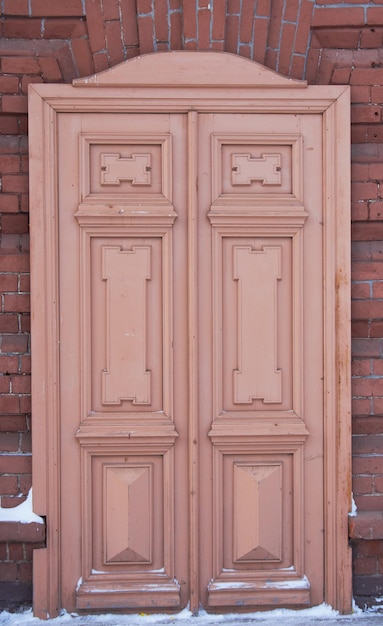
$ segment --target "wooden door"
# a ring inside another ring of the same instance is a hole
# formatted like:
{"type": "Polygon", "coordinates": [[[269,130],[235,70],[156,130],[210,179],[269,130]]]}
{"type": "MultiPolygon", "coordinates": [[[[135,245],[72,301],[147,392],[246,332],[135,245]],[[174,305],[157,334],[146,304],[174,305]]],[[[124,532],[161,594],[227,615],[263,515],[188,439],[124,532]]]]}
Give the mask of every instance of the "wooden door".
{"type": "MultiPolygon", "coordinates": [[[[348,467],[348,454],[334,458],[336,447],[331,437],[342,430],[331,411],[342,394],[334,393],[334,375],[348,368],[339,364],[340,346],[334,332],[341,322],[327,306],[346,309],[347,264],[335,258],[335,240],[334,187],[325,159],[333,158],[334,145],[323,122],[323,108],[289,111],[289,105],[268,113],[271,101],[254,113],[248,104],[214,102],[207,86],[207,103],[199,93],[194,107],[175,94],[172,106],[166,88],[160,100],[128,100],[120,107],[117,92],[99,94],[89,107],[87,86],[71,87],[70,102],[56,106],[52,151],[56,159],[47,172],[55,210],[43,253],[35,250],[35,284],[48,257],[52,265],[44,270],[51,287],[39,285],[54,313],[44,331],[54,375],[55,425],[39,444],[45,455],[37,463],[37,513],[50,492],[50,511],[58,529],[52,546],[36,554],[36,567],[53,572],[57,582],[45,580],[38,587],[38,613],[44,615],[43,601],[71,610],[177,610],[189,604],[222,611],[239,607],[311,606],[327,600],[347,611],[348,589],[329,598],[328,576],[333,583],[341,557],[330,563],[330,553],[347,520],[336,521],[337,511],[347,515],[347,489],[329,476],[332,469],[348,467]],[[345,274],[343,286],[334,285],[334,268],[345,274]],[[48,468],[54,478],[41,478],[48,468]],[[336,301],[335,288],[343,290],[336,301]]],[[[45,149],[35,160],[43,163],[50,151],[45,149]]],[[[41,388],[35,387],[35,402],[42,402],[41,388]]],[[[343,565],[348,563],[347,545],[342,546],[343,565]]],[[[42,378],[50,375],[40,359],[42,378]]],[[[40,222],[34,224],[35,247],[40,222]]]]}

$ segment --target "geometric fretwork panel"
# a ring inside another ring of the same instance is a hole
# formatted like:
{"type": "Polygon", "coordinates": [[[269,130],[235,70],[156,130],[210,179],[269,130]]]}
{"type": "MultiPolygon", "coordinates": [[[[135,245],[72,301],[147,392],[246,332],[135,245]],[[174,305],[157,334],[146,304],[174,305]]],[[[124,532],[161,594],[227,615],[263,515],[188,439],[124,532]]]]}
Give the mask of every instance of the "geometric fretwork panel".
{"type": "Polygon", "coordinates": [[[104,538],[105,546],[105,561],[111,563],[152,562],[152,532],[151,525],[153,520],[151,491],[152,487],[152,465],[141,466],[119,465],[105,465],[104,470],[104,491],[105,505],[104,509],[105,521],[104,538]]]}
{"type": "Polygon", "coordinates": [[[281,561],[282,521],[282,465],[279,463],[267,465],[257,465],[245,464],[236,462],[233,466],[234,480],[234,561],[259,561],[270,560],[281,561]]]}

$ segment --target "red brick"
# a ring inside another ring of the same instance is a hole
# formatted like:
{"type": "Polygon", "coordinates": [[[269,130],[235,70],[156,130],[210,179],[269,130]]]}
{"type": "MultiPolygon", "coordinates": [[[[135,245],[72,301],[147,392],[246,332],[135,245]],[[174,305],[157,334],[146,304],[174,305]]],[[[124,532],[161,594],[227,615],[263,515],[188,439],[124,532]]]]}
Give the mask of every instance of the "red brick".
{"type": "Polygon", "coordinates": [[[295,25],[291,24],[284,24],[282,27],[282,31],[279,52],[278,71],[284,75],[288,75],[293,47],[296,29],[295,25]]]}
{"type": "Polygon", "coordinates": [[[4,192],[24,192],[24,193],[28,192],[28,184],[29,182],[27,174],[10,174],[3,176],[3,188],[4,192]]]}
{"type": "Polygon", "coordinates": [[[364,319],[379,318],[383,318],[383,302],[370,300],[361,300],[352,302],[352,315],[353,319],[364,319]]]}
{"type": "Polygon", "coordinates": [[[29,229],[28,222],[28,215],[24,214],[7,214],[2,216],[1,222],[2,232],[5,233],[14,233],[12,234],[21,233],[27,233],[29,229]]]}
{"type": "Polygon", "coordinates": [[[166,43],[169,41],[168,12],[167,0],[154,0],[154,19],[155,41],[160,42],[166,43]]]}
{"type": "Polygon", "coordinates": [[[3,335],[1,342],[1,349],[2,353],[23,353],[27,352],[28,346],[28,335],[3,335]]]}
{"type": "Polygon", "coordinates": [[[153,52],[153,21],[151,16],[138,17],[138,23],[140,46],[140,53],[143,54],[153,52]]]}
{"type": "Polygon", "coordinates": [[[17,291],[18,283],[18,276],[15,274],[0,274],[0,291],[3,292],[13,292],[17,291]]]}
{"type": "Polygon", "coordinates": [[[269,48],[277,50],[279,45],[282,17],[284,4],[283,0],[275,0],[272,4],[272,13],[270,21],[269,31],[268,38],[268,44],[269,48]]]}
{"type": "Polygon", "coordinates": [[[20,373],[30,373],[31,371],[31,357],[27,355],[22,355],[20,358],[20,370],[19,368],[20,373]]]}
{"type": "Polygon", "coordinates": [[[55,18],[57,19],[46,19],[44,25],[44,39],[69,39],[81,37],[87,35],[86,23],[82,20],[76,19],[55,18]]]}
{"type": "Polygon", "coordinates": [[[123,43],[121,37],[122,34],[121,31],[120,23],[116,21],[112,21],[110,22],[106,22],[105,29],[106,43],[109,55],[111,65],[115,65],[120,62],[124,61],[123,43]]]}
{"type": "Polygon", "coordinates": [[[17,333],[18,329],[18,316],[10,314],[0,314],[0,333],[17,333]]]}
{"type": "Polygon", "coordinates": [[[139,15],[143,14],[147,14],[152,12],[152,0],[137,0],[137,12],[139,15]]]}
{"type": "Polygon", "coordinates": [[[20,497],[19,495],[17,496],[3,496],[1,499],[1,503],[2,507],[7,508],[13,508],[23,503],[26,499],[25,497],[20,497]]]}
{"type": "Polygon", "coordinates": [[[379,103],[379,100],[372,99],[371,95],[372,89],[376,89],[374,87],[364,86],[357,86],[355,85],[351,87],[351,103],[369,103],[370,101],[373,103],[379,103]]]}
{"type": "Polygon", "coordinates": [[[29,394],[31,391],[31,383],[30,376],[22,375],[12,377],[12,392],[16,394],[29,394]]]}
{"type": "MultiPolygon", "coordinates": [[[[19,492],[27,496],[30,489],[32,485],[32,475],[30,474],[23,474],[19,476],[18,475],[19,488],[19,492]]],[[[30,438],[30,434],[28,434],[29,436],[30,438]]]]}
{"type": "Polygon", "coordinates": [[[4,297],[4,312],[28,312],[30,309],[30,299],[29,295],[23,294],[19,294],[7,295],[7,293],[4,297]]]}
{"type": "Polygon", "coordinates": [[[381,123],[381,107],[376,105],[353,105],[351,111],[351,119],[352,123],[381,123]]]}
{"type": "MultiPolygon", "coordinates": [[[[379,281],[381,282],[374,282],[373,285],[373,298],[379,299],[383,299],[383,281],[379,281]]],[[[383,325],[381,329],[382,331],[383,329],[383,325]]]]}
{"type": "MultiPolygon", "coordinates": [[[[20,435],[20,451],[23,452],[31,452],[32,450],[31,433],[23,433],[21,434],[20,435]]],[[[23,494],[27,493],[29,489],[30,485],[30,480],[28,479],[27,483],[22,487],[20,484],[20,489],[23,494]]]]}
{"type": "Polygon", "coordinates": [[[6,476],[2,475],[4,476],[0,476],[0,493],[3,495],[17,495],[18,491],[18,483],[17,476],[6,476]]]}
{"type": "MultiPolygon", "coordinates": [[[[196,24],[197,15],[196,0],[190,0],[183,5],[184,21],[184,36],[185,40],[196,40],[197,36],[197,22],[196,24]]],[[[213,29],[213,38],[220,39],[214,33],[213,29]]]]}
{"type": "Polygon", "coordinates": [[[0,414],[0,432],[24,432],[27,428],[27,423],[25,415],[4,415],[0,414]]]}
{"type": "Polygon", "coordinates": [[[45,81],[49,82],[50,81],[58,81],[62,80],[62,75],[57,59],[53,57],[40,57],[38,60],[40,71],[45,81]]]}
{"type": "Polygon", "coordinates": [[[226,20],[226,27],[225,50],[236,54],[238,49],[239,39],[239,17],[235,15],[229,15],[226,20]]]}
{"type": "Polygon", "coordinates": [[[28,414],[31,413],[31,396],[29,395],[22,395],[18,397],[19,399],[19,412],[28,414]]]}
{"type": "Polygon", "coordinates": [[[42,24],[40,19],[32,19],[28,17],[25,19],[9,19],[5,20],[3,28],[3,36],[7,38],[40,39],[42,35],[42,24]]]}
{"type": "Polygon", "coordinates": [[[354,474],[376,474],[381,472],[383,458],[380,456],[355,456],[353,459],[353,470],[354,474]]]}
{"type": "Polygon", "coordinates": [[[383,86],[381,85],[379,86],[375,86],[371,87],[371,101],[374,103],[383,103],[383,86]]]}
{"type": "Polygon", "coordinates": [[[23,57],[3,57],[1,60],[1,69],[4,74],[9,74],[13,75],[18,74],[39,74],[40,68],[39,63],[37,58],[33,57],[23,57]]]}
{"type": "Polygon", "coordinates": [[[18,120],[15,115],[6,114],[0,113],[0,134],[9,135],[18,135],[20,130],[18,120]]]}
{"type": "Polygon", "coordinates": [[[119,21],[119,7],[121,3],[117,0],[108,0],[108,2],[104,2],[103,5],[103,19],[106,21],[115,20],[119,21]]]}
{"type": "Polygon", "coordinates": [[[356,242],[357,241],[375,241],[379,238],[379,234],[382,229],[382,225],[378,222],[372,222],[368,223],[358,223],[352,224],[352,240],[356,242]]]}
{"type": "Polygon", "coordinates": [[[4,0],[3,13],[5,15],[15,15],[29,16],[29,0],[4,0]]]}
{"type": "Polygon", "coordinates": [[[9,553],[9,557],[11,561],[22,561],[24,557],[23,550],[23,544],[21,543],[9,543],[8,545],[9,553]]]}
{"type": "Polygon", "coordinates": [[[354,399],[356,398],[352,399],[352,410],[353,416],[357,415],[358,416],[368,416],[371,414],[372,406],[371,399],[354,399]]]}
{"type": "Polygon", "coordinates": [[[124,40],[126,46],[138,46],[138,33],[136,17],[136,11],[135,0],[126,0],[120,4],[122,20],[122,25],[124,40]]]}
{"type": "Polygon", "coordinates": [[[240,16],[240,41],[243,43],[250,43],[252,40],[253,24],[253,20],[255,4],[255,0],[243,0],[242,9],[240,16]]]}
{"type": "Polygon", "coordinates": [[[370,26],[375,25],[383,25],[383,8],[374,7],[371,7],[367,8],[367,21],[370,26]]]}
{"type": "Polygon", "coordinates": [[[375,85],[380,86],[383,82],[383,68],[355,68],[352,72],[350,80],[350,85],[375,85]]]}
{"type": "MultiPolygon", "coordinates": [[[[241,4],[240,0],[227,0],[227,14],[231,15],[240,13],[241,5],[241,4]]],[[[199,0],[199,3],[201,3],[201,0],[199,0]]]]}
{"type": "Polygon", "coordinates": [[[19,200],[18,196],[14,194],[7,194],[3,193],[5,194],[0,194],[0,212],[4,213],[5,212],[14,213],[18,212],[19,200]]]}
{"type": "Polygon", "coordinates": [[[304,75],[305,67],[305,59],[303,56],[299,56],[293,53],[289,75],[292,78],[299,79],[303,79],[304,75]]]}
{"type": "Polygon", "coordinates": [[[352,342],[352,351],[354,357],[381,357],[382,351],[382,343],[380,339],[365,339],[362,338],[358,339],[354,339],[352,342]]]}
{"type": "Polygon", "coordinates": [[[367,299],[371,297],[370,289],[370,285],[367,283],[354,283],[352,286],[352,298],[356,300],[357,299],[367,299]]]}
{"type": "Polygon", "coordinates": [[[95,70],[94,69],[93,58],[90,51],[89,40],[81,38],[77,38],[72,40],[71,44],[73,52],[79,72],[80,76],[87,76],[93,74],[95,70]]]}
{"type": "Polygon", "coordinates": [[[365,338],[369,337],[369,322],[366,320],[352,320],[351,329],[353,339],[354,338],[365,338]]]}
{"type": "Polygon", "coordinates": [[[372,494],[370,495],[363,495],[355,496],[355,501],[358,509],[365,511],[379,511],[383,509],[383,495],[372,494]]]}
{"type": "Polygon", "coordinates": [[[182,48],[182,16],[180,12],[175,12],[170,14],[170,50],[177,50],[182,48]]]}
{"type": "Polygon", "coordinates": [[[215,0],[214,5],[214,10],[212,14],[212,39],[218,41],[224,40],[225,36],[225,15],[226,11],[225,4],[225,0],[215,0]]]}
{"type": "Polygon", "coordinates": [[[0,254],[0,272],[25,272],[29,271],[29,255],[25,253],[26,254],[0,254]]]}
{"type": "Polygon", "coordinates": [[[298,20],[296,35],[294,51],[296,53],[307,55],[307,50],[311,27],[312,20],[313,4],[311,1],[302,0],[300,7],[300,11],[299,22],[298,20]]]}
{"type": "Polygon", "coordinates": [[[23,562],[18,564],[18,580],[21,582],[32,582],[32,563],[28,562],[23,562]]]}
{"type": "Polygon", "coordinates": [[[352,221],[362,221],[367,220],[369,215],[368,206],[368,202],[366,201],[360,201],[358,202],[353,202],[351,206],[351,215],[352,221]]]}
{"type": "MultiPolygon", "coordinates": [[[[206,50],[210,49],[210,36],[211,14],[210,10],[206,9],[199,9],[197,18],[198,22],[198,50],[206,50]]],[[[230,25],[227,20],[227,31],[226,38],[230,37],[229,33],[230,31],[230,25]]],[[[230,17],[229,16],[228,20],[237,20],[237,24],[239,20],[238,16],[234,18],[230,17]]],[[[237,41],[238,39],[238,25],[237,27],[237,41]]]]}
{"type": "Polygon", "coordinates": [[[334,68],[331,79],[331,83],[334,84],[348,84],[350,79],[351,69],[347,68],[334,68]]]}
{"type": "Polygon", "coordinates": [[[104,23],[102,17],[101,3],[100,0],[85,0],[85,7],[90,43],[92,52],[97,52],[105,49],[105,36],[104,23]]]}
{"type": "MultiPolygon", "coordinates": [[[[84,15],[83,8],[81,0],[62,0],[58,3],[54,2],[48,2],[45,0],[31,0],[31,13],[33,17],[66,16],[80,16],[84,15]]],[[[88,8],[88,2],[86,5],[86,11],[88,8]]]]}
{"type": "Polygon", "coordinates": [[[373,575],[377,573],[377,561],[376,557],[364,559],[359,557],[353,564],[353,573],[356,575],[373,575]]]}
{"type": "Polygon", "coordinates": [[[364,12],[363,8],[352,8],[348,7],[342,8],[337,8],[317,8],[314,13],[312,23],[313,28],[322,27],[349,26],[354,27],[358,25],[364,26],[364,12]]]}
{"type": "Polygon", "coordinates": [[[353,433],[360,433],[364,434],[368,433],[370,434],[377,433],[381,433],[382,431],[383,423],[382,425],[383,419],[380,417],[371,416],[363,417],[365,416],[355,417],[354,415],[352,424],[353,426],[353,433]]]}
{"type": "Polygon", "coordinates": [[[0,91],[2,94],[7,93],[11,93],[15,94],[18,93],[19,85],[19,78],[11,76],[0,76],[0,91]]]}
{"type": "Polygon", "coordinates": [[[370,493],[372,493],[374,485],[372,475],[368,476],[355,476],[352,481],[353,493],[356,495],[370,493]]]}
{"type": "Polygon", "coordinates": [[[17,580],[17,564],[13,562],[0,562],[0,582],[13,582],[17,580]]]}
{"type": "Polygon", "coordinates": [[[0,456],[0,472],[4,474],[31,474],[31,455],[23,454],[19,455],[10,455],[0,456]]]}
{"type": "Polygon", "coordinates": [[[264,18],[256,18],[254,24],[254,60],[261,63],[264,63],[267,43],[268,24],[268,20],[264,18]]]}

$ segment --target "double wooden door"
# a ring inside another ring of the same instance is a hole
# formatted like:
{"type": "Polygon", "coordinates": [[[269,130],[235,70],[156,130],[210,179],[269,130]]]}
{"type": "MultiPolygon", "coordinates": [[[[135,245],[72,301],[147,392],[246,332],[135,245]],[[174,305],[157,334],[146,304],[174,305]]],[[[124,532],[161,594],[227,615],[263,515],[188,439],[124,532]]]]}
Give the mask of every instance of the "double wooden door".
{"type": "Polygon", "coordinates": [[[66,605],[86,609],[183,607],[196,593],[205,607],[276,605],[306,605],[323,601],[323,359],[321,121],[317,116],[230,114],[63,114],[59,121],[59,138],[66,138],[59,156],[60,333],[62,488],[62,573],[66,605]]]}
{"type": "Polygon", "coordinates": [[[48,544],[34,555],[35,611],[41,618],[65,610],[178,610],[187,605],[217,611],[281,606],[300,607],[328,602],[340,610],[349,611],[351,595],[347,524],[349,490],[348,349],[347,189],[338,181],[348,182],[342,159],[347,152],[347,96],[341,88],[302,88],[251,62],[227,54],[182,52],[144,57],[74,86],[36,85],[31,88],[31,190],[33,354],[34,486],[35,511],[47,518],[48,544]]]}

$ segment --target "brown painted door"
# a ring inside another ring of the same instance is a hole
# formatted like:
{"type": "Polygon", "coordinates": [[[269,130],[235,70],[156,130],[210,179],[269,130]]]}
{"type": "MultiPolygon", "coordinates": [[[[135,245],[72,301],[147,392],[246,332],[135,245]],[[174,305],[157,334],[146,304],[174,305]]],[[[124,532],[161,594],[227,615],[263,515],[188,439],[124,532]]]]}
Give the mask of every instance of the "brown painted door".
{"type": "Polygon", "coordinates": [[[323,312],[322,287],[322,121],[320,115],[195,113],[85,113],[68,113],[58,115],[60,354],[60,392],[61,555],[62,605],[68,609],[178,609],[190,602],[217,610],[241,606],[301,606],[323,602],[323,312]]]}

